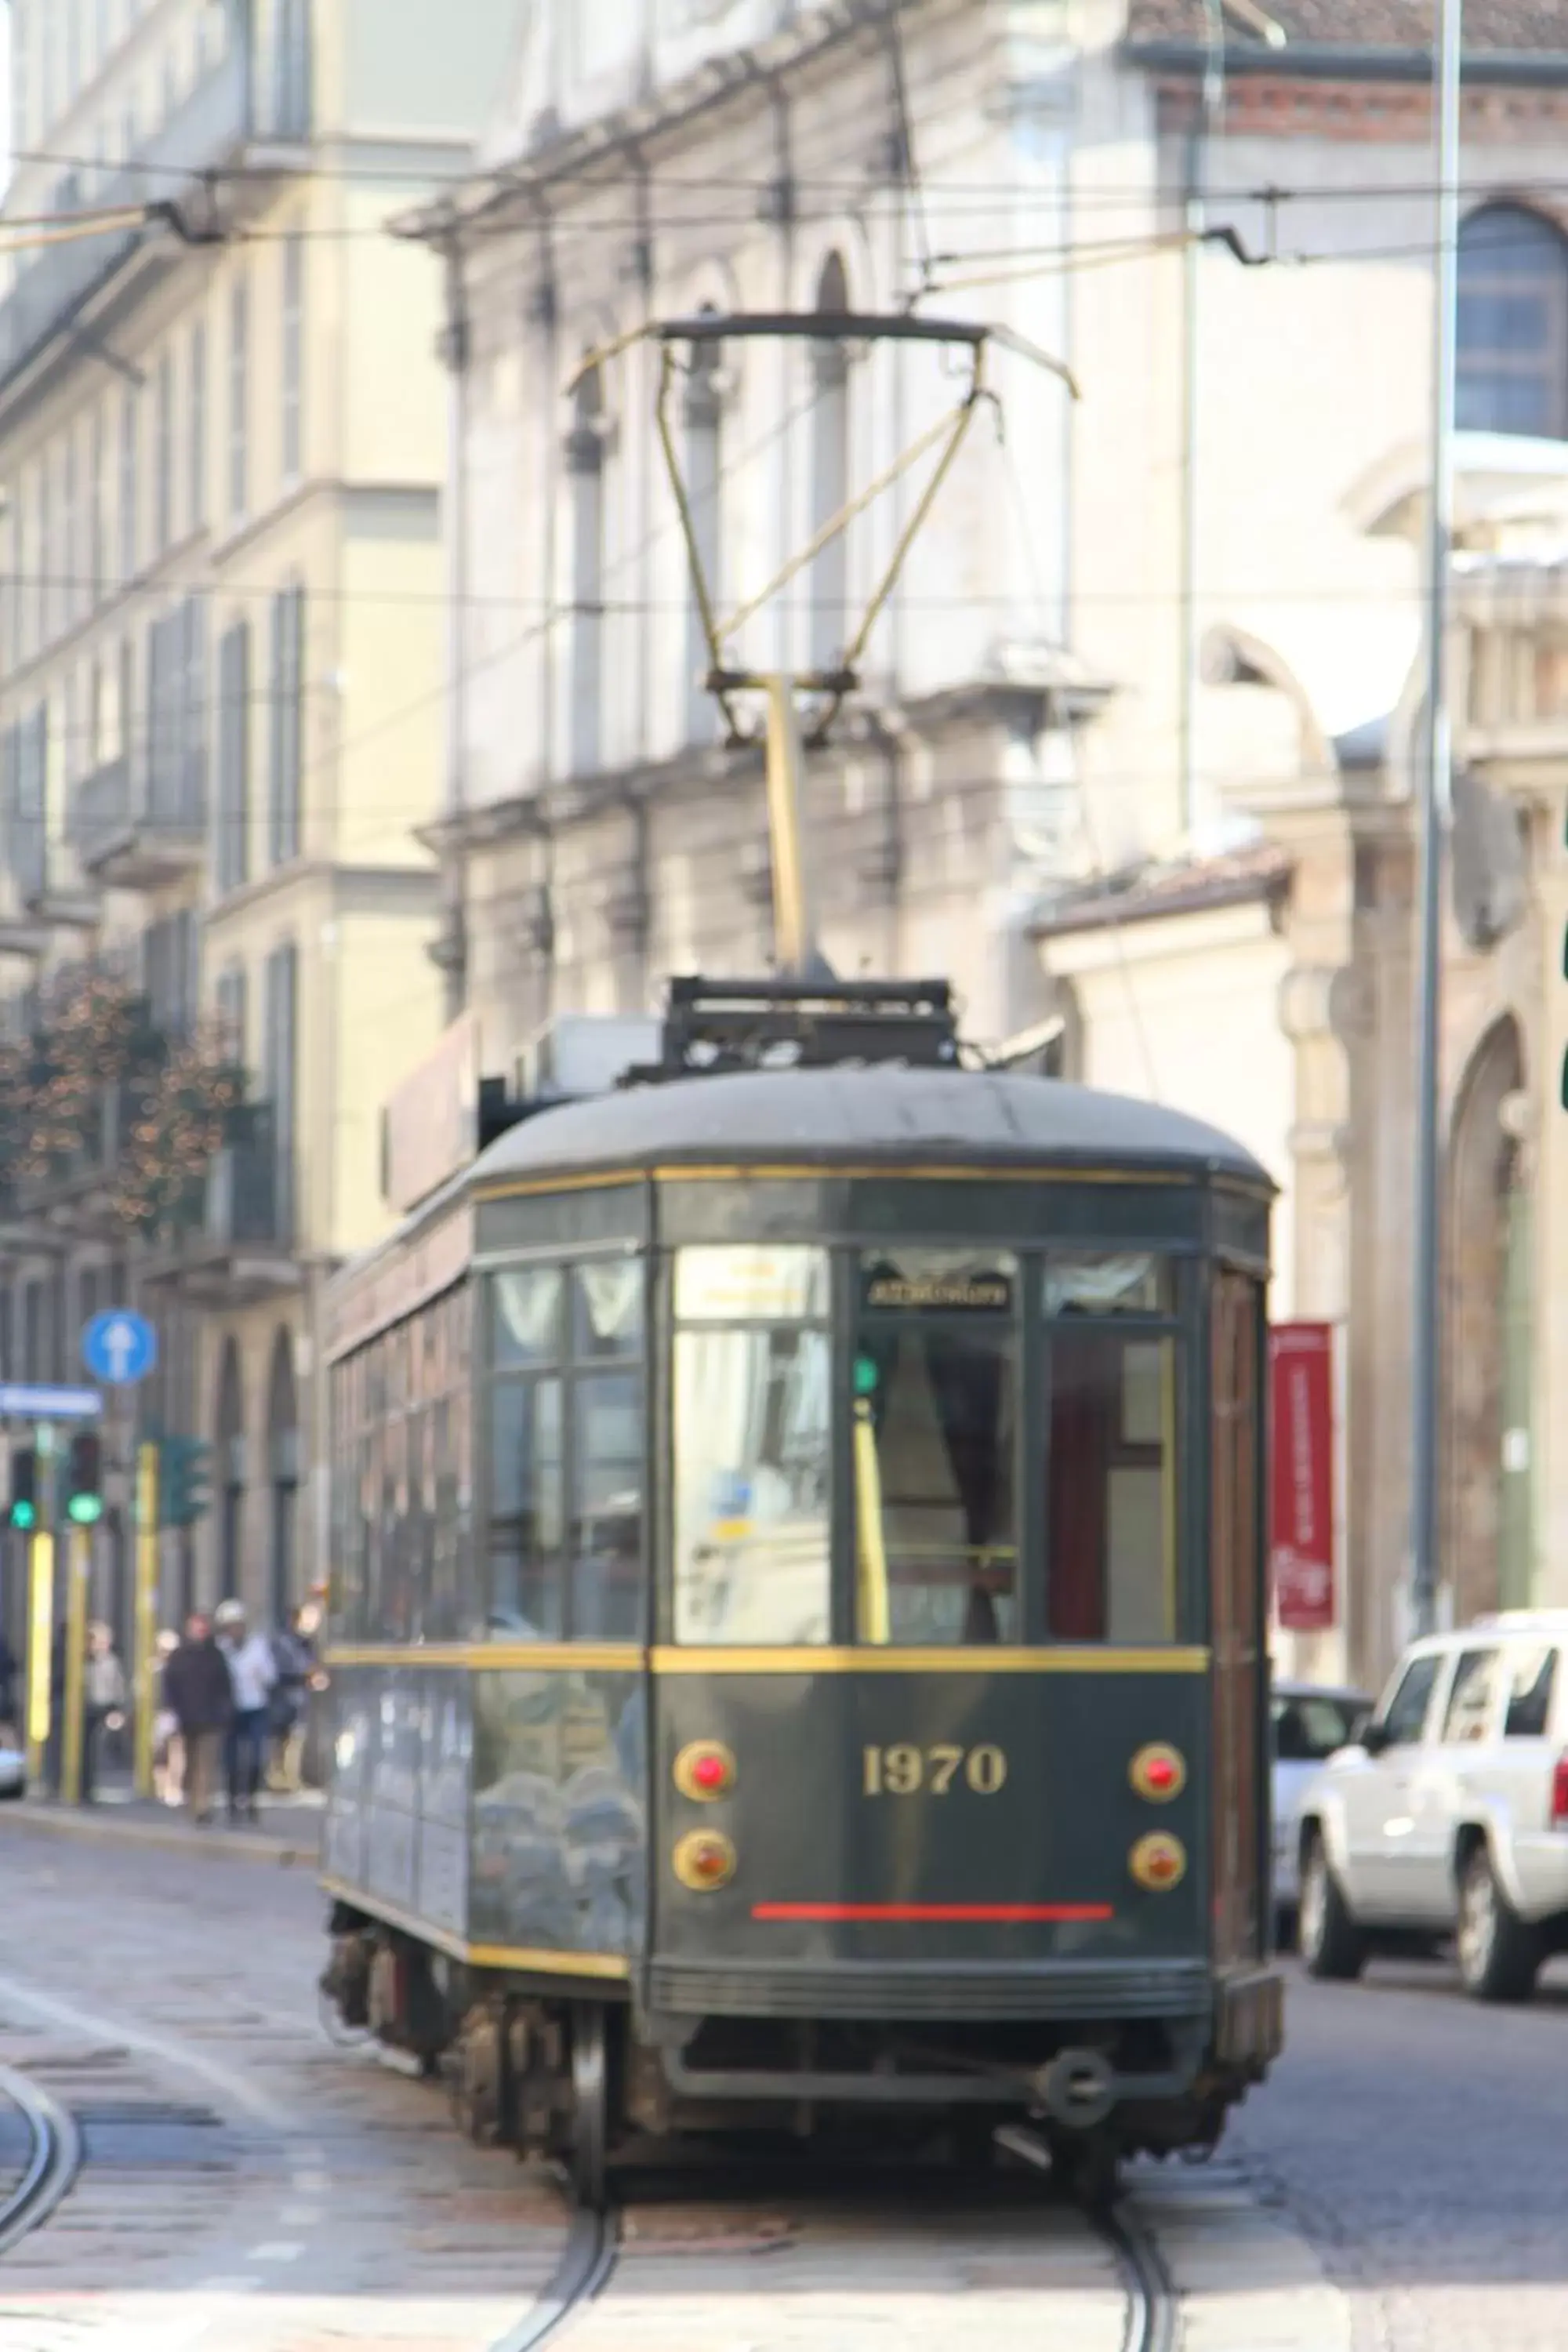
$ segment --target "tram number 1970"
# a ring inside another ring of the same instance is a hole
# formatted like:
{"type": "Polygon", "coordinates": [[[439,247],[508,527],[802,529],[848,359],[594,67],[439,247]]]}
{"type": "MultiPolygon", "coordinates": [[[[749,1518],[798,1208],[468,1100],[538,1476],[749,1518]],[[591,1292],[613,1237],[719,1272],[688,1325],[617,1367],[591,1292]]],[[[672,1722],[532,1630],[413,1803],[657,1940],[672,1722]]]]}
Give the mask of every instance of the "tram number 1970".
{"type": "Polygon", "coordinates": [[[966,1749],[954,1744],[922,1748],[910,1743],[888,1746],[867,1746],[863,1751],[863,1793],[870,1797],[929,1794],[939,1797],[948,1795],[959,1782],[979,1796],[995,1795],[1005,1784],[1007,1771],[1006,1758],[998,1747],[985,1744],[966,1749]]]}

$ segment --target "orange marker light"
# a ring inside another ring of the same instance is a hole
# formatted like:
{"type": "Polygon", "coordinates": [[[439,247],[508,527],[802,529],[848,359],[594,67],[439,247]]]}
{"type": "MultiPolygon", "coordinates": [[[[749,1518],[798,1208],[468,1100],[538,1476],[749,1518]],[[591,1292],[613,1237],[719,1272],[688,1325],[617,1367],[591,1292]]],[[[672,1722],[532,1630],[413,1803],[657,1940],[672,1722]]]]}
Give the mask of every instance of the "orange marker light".
{"type": "Polygon", "coordinates": [[[700,1801],[710,1801],[727,1794],[736,1782],[736,1759],[724,1745],[711,1740],[692,1741],[681,1749],[675,1759],[672,1775],[676,1788],[689,1799],[700,1801]]]}
{"type": "Polygon", "coordinates": [[[1187,1856],[1180,1840],[1164,1833],[1155,1832],[1142,1838],[1132,1848],[1129,1857],[1130,1871],[1136,1882],[1149,1891],[1167,1892],[1179,1884],[1185,1874],[1187,1856]]]}
{"type": "Polygon", "coordinates": [[[1185,1787],[1187,1775],[1184,1759],[1176,1748],[1158,1742],[1140,1749],[1131,1760],[1128,1774],[1134,1791],[1151,1802],[1168,1802],[1179,1795],[1185,1787]]]}
{"type": "Polygon", "coordinates": [[[671,1857],[673,1870],[679,1883],[692,1891],[713,1891],[726,1885],[735,1873],[737,1856],[731,1842],[718,1832],[699,1831],[689,1833],[678,1842],[671,1857]]]}

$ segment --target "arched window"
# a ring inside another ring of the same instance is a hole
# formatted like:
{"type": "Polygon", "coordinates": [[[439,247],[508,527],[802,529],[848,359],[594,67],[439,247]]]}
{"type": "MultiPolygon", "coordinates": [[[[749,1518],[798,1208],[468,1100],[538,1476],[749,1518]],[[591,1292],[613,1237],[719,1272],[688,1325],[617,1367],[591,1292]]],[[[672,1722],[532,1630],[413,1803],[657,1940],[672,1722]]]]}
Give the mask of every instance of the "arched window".
{"type": "MultiPolygon", "coordinates": [[[[848,413],[848,357],[842,338],[812,344],[816,394],[812,415],[811,524],[813,537],[844,505],[847,497],[849,419],[848,413]]],[[[829,670],[839,662],[847,633],[847,535],[842,531],[826,543],[813,562],[810,581],[811,614],[810,663],[814,669],[829,670]]],[[[848,309],[847,280],[842,261],[837,253],[830,255],[822,270],[815,308],[819,314],[844,314],[848,309]]]]}
{"type": "Polygon", "coordinates": [[[1461,226],[1458,257],[1457,422],[1461,429],[1568,439],[1568,242],[1549,221],[1521,207],[1498,204],[1474,213],[1461,226]]]}
{"type": "Polygon", "coordinates": [[[604,566],[604,425],[602,373],[596,366],[584,377],[574,395],[573,428],[566,441],[566,461],[572,507],[571,565],[572,628],[570,675],[570,753],[573,774],[594,774],[601,765],[601,700],[603,681],[604,566]]]}
{"type": "MultiPolygon", "coordinates": [[[[693,535],[700,566],[712,609],[719,608],[721,573],[721,495],[722,403],[721,388],[722,345],[698,341],[690,346],[684,406],[685,470],[693,535]]],[[[687,637],[689,692],[687,718],[688,740],[695,744],[713,739],[718,709],[704,682],[710,657],[694,592],[689,602],[687,637]]],[[[703,305],[703,313],[711,315],[711,305],[703,305]]]]}

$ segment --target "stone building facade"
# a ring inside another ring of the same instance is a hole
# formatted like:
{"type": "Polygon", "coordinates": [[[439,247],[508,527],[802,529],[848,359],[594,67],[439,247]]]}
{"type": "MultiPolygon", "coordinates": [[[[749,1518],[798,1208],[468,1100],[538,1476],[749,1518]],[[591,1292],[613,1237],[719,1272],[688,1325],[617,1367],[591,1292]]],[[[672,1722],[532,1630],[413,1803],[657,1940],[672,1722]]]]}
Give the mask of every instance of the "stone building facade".
{"type": "MultiPolygon", "coordinates": [[[[944,313],[1005,327],[990,409],[973,429],[867,646],[860,688],[806,776],[806,824],[826,953],[839,969],[952,973],[977,1041],[1019,1034],[1062,1007],[1087,1074],[1230,1116],[1283,1184],[1278,1308],[1340,1328],[1345,1583],[1340,1628],[1300,1663],[1377,1673],[1398,1641],[1405,1554],[1413,843],[1408,809],[1422,614],[1419,501],[1431,402],[1430,28],[1394,0],[1279,0],[1272,9],[1188,0],[658,0],[643,12],[538,0],[472,179],[404,226],[433,249],[446,286],[454,452],[447,509],[455,609],[446,807],[426,834],[440,860],[448,1009],[475,1014],[487,1068],[508,1076],[554,1012],[646,1008],[670,971],[755,969],[773,948],[760,753],[721,740],[709,703],[679,530],[655,432],[656,352],[637,330],[702,310],[944,313]],[[1016,338],[1067,365],[1079,395],[1017,353],[1016,338]],[[1185,869],[1197,903],[1138,908],[1185,869]],[[1246,853],[1244,887],[1213,897],[1215,864],[1246,853]]],[[[1487,1297],[1524,1296],[1540,1061],[1550,817],[1526,794],[1522,832],[1466,783],[1461,815],[1498,906],[1452,926],[1446,1038],[1466,1251],[1452,1259],[1446,1542],[1456,1606],[1549,1586],[1553,1474],[1518,1414],[1520,1341],[1472,1336],[1487,1297]]],[[[1461,420],[1476,512],[1552,478],[1568,440],[1568,252],[1552,194],[1568,89],[1559,12],[1473,0],[1468,15],[1461,420]]],[[[886,342],[826,337],[679,350],[673,428],[721,604],[737,606],[940,414],[952,378],[886,342]]],[[[833,657],[911,509],[909,486],[872,501],[731,644],[750,667],[796,671],[833,657]]]]}

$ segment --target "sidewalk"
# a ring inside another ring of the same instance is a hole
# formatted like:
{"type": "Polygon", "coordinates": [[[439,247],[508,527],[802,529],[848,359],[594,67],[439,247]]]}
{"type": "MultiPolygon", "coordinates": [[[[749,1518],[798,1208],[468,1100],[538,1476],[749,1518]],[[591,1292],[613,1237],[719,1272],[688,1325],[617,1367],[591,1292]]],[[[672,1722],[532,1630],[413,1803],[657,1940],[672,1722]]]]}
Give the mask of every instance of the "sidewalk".
{"type": "Polygon", "coordinates": [[[260,1825],[231,1824],[221,1818],[211,1826],[196,1827],[184,1812],[110,1788],[89,1807],[68,1807],[44,1796],[0,1804],[0,1832],[11,1828],[90,1843],[184,1853],[215,1859],[312,1869],[319,1868],[323,1801],[318,1792],[260,1799],[260,1825]]]}

